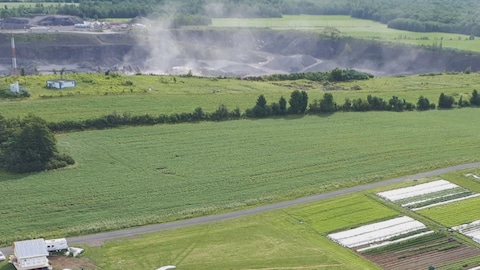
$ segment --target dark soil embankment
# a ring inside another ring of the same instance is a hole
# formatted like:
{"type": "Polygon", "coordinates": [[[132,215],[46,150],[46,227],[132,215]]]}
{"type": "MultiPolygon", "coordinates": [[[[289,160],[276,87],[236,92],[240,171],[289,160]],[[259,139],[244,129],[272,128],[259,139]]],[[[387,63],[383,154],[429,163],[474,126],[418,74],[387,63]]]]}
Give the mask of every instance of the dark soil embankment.
{"type": "MultiPolygon", "coordinates": [[[[240,30],[205,30],[160,31],[147,30],[136,34],[128,33],[109,34],[103,33],[19,33],[15,34],[18,68],[24,68],[28,73],[41,72],[49,72],[63,68],[80,71],[94,71],[115,70],[120,71],[165,74],[185,74],[190,71],[197,75],[214,76],[239,76],[331,70],[336,67],[358,69],[378,75],[393,75],[453,71],[464,71],[468,66],[474,71],[480,70],[480,55],[469,53],[443,50],[436,51],[403,45],[389,45],[348,38],[321,38],[315,34],[261,30],[254,31],[240,30]]],[[[9,74],[11,69],[10,34],[0,34],[0,74],[9,74]]]]}

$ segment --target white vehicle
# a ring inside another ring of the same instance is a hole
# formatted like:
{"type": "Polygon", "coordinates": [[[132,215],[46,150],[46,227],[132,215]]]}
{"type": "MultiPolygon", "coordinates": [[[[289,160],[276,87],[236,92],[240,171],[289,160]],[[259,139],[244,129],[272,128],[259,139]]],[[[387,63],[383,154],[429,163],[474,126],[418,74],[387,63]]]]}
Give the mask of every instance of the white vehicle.
{"type": "Polygon", "coordinates": [[[69,248],[67,241],[65,238],[61,238],[59,239],[55,239],[45,240],[45,243],[48,251],[51,252],[56,252],[66,250],[69,248]]]}
{"type": "Polygon", "coordinates": [[[0,262],[6,260],[6,258],[4,254],[0,251],[0,262]]]}
{"type": "Polygon", "coordinates": [[[166,265],[168,266],[163,266],[157,269],[158,270],[163,270],[176,269],[176,266],[172,265],[166,265]]]}

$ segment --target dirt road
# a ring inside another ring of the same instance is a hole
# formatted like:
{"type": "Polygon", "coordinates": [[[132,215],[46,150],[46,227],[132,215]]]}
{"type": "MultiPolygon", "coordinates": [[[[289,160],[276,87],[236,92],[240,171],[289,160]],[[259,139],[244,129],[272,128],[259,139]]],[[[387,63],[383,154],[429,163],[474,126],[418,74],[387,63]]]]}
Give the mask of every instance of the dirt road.
{"type": "MultiPolygon", "coordinates": [[[[80,244],[85,244],[91,246],[97,246],[102,245],[104,241],[118,238],[127,237],[139,234],[143,234],[151,232],[200,224],[228,219],[269,211],[324,199],[379,187],[401,182],[407,180],[411,180],[439,175],[450,172],[465,169],[476,167],[480,167],[480,161],[473,163],[463,164],[451,167],[395,178],[383,181],[344,189],[288,201],[281,202],[269,205],[217,215],[201,217],[173,222],[152,225],[114,231],[75,237],[67,238],[68,244],[74,246],[80,244]]],[[[5,254],[13,254],[12,248],[7,247],[0,249],[5,254]]]]}

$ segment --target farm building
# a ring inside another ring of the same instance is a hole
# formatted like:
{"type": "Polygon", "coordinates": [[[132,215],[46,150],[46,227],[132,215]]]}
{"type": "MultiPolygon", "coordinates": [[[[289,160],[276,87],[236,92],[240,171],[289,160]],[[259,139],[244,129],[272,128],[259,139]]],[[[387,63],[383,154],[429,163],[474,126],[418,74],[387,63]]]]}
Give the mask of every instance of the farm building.
{"type": "Polygon", "coordinates": [[[64,88],[75,87],[76,85],[76,81],[74,80],[47,80],[46,83],[46,87],[49,88],[63,89],[64,88]]]}
{"type": "Polygon", "coordinates": [[[49,254],[44,239],[40,238],[40,239],[27,240],[14,242],[13,248],[14,252],[14,255],[12,259],[12,263],[17,270],[22,270],[39,269],[43,270],[52,269],[47,258],[49,254]]]}

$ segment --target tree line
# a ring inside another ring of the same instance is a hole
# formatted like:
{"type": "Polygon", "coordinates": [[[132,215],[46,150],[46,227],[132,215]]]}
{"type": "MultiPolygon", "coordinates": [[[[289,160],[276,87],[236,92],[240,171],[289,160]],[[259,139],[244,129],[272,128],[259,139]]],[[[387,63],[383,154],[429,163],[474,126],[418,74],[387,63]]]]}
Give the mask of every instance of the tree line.
{"type": "Polygon", "coordinates": [[[464,100],[462,96],[457,102],[453,96],[441,93],[437,104],[422,96],[419,97],[416,103],[409,102],[404,99],[394,96],[387,100],[380,97],[369,95],[365,98],[345,99],[342,104],[336,103],[332,93],[325,93],[321,99],[310,102],[306,91],[293,90],[288,100],[283,96],[276,102],[268,103],[264,95],[258,97],[253,107],[247,108],[243,114],[239,108],[231,110],[222,104],[213,112],[206,112],[200,107],[195,108],[193,112],[175,113],[168,115],[164,114],[156,116],[151,114],[139,115],[132,115],[128,113],[119,113],[115,112],[98,118],[74,121],[70,120],[48,123],[48,128],[54,132],[61,132],[78,131],[92,129],[100,129],[113,128],[121,126],[132,126],[181,123],[205,121],[219,121],[279,116],[313,114],[329,114],[342,111],[344,112],[388,111],[397,112],[418,110],[423,111],[435,109],[447,109],[458,107],[480,106],[480,96],[477,90],[473,90],[471,97],[464,100]]]}
{"type": "Polygon", "coordinates": [[[172,17],[174,15],[194,15],[199,18],[188,22],[203,25],[209,22],[209,18],[231,17],[268,18],[302,14],[317,15],[347,15],[352,17],[377,21],[386,24],[391,28],[419,32],[428,32],[435,31],[480,36],[480,23],[477,19],[479,15],[480,2],[476,0],[425,0],[421,1],[411,0],[358,0],[354,1],[346,0],[241,0],[185,0],[181,1],[169,0],[90,0],[56,1],[52,0],[56,5],[45,5],[41,3],[22,5],[16,8],[8,8],[7,4],[0,11],[0,18],[4,18],[16,16],[26,16],[34,14],[56,14],[73,15],[91,19],[114,18],[133,18],[139,16],[148,16],[152,18],[172,17]]]}
{"type": "Polygon", "coordinates": [[[275,81],[296,80],[300,80],[305,79],[305,80],[321,82],[323,81],[338,82],[343,82],[357,80],[367,80],[375,77],[373,75],[368,73],[362,72],[352,69],[344,69],[336,68],[332,70],[325,72],[312,72],[298,73],[280,74],[276,74],[260,76],[253,76],[244,78],[245,80],[260,81],[275,81]]]}

